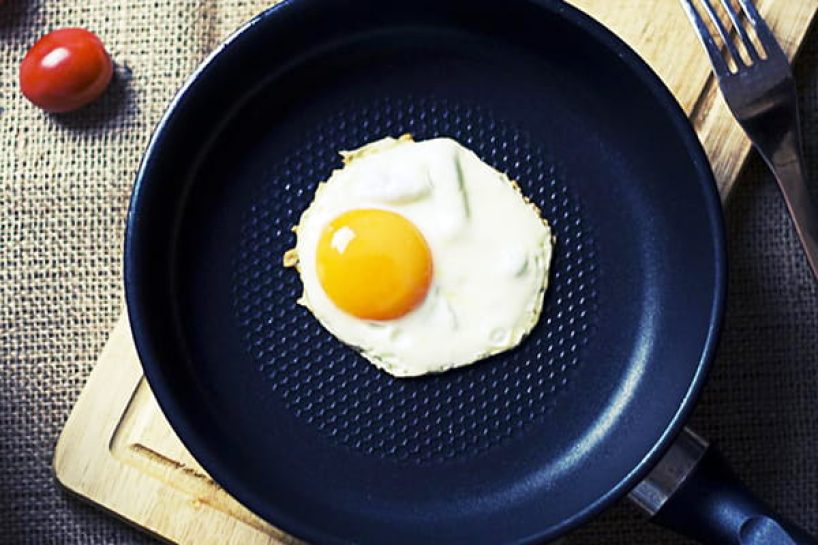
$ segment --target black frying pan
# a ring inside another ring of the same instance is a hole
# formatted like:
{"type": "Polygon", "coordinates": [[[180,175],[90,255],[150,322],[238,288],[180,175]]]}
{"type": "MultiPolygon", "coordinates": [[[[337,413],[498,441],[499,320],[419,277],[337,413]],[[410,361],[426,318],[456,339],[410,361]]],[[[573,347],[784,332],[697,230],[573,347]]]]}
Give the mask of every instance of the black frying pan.
{"type": "MultiPolygon", "coordinates": [[[[618,39],[587,17],[558,1],[419,0],[389,4],[372,0],[292,0],[275,7],[240,30],[199,69],[171,106],[150,144],[134,191],[126,240],[126,289],[132,327],[146,375],[168,419],[192,453],[218,482],[256,513],[290,533],[316,543],[407,544],[535,543],[562,535],[634,488],[658,463],[682,429],[712,359],[725,293],[725,255],[720,204],[706,159],[682,111],[653,73],[618,39]],[[327,333],[296,301],[301,288],[296,274],[281,267],[281,255],[295,243],[291,230],[316,187],[339,163],[337,151],[408,131],[420,138],[452,136],[516,180],[550,220],[558,240],[544,313],[532,336],[517,349],[462,370],[414,380],[395,379],[379,371],[327,333]]],[[[688,436],[637,490],[638,500],[668,523],[715,540],[773,535],[781,526],[768,517],[742,531],[763,508],[728,497],[706,479],[716,461],[688,436]],[[689,499],[700,487],[711,496],[706,503],[689,499]]]]}

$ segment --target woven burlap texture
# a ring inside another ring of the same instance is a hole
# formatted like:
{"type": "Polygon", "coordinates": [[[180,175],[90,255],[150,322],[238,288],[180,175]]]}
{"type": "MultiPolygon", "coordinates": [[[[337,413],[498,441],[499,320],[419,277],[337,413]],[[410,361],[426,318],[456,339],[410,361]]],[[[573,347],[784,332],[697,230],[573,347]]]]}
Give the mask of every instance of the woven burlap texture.
{"type": "MultiPolygon", "coordinates": [[[[51,461],[55,441],[121,308],[121,248],[124,218],[133,176],[150,133],[175,90],[198,63],[229,31],[270,2],[252,0],[7,0],[0,10],[0,544],[78,543],[84,545],[154,543],[152,539],[62,492],[53,479],[51,461]],[[114,86],[101,101],[78,113],[57,118],[43,114],[21,99],[17,88],[16,69],[27,48],[46,30],[67,26],[83,26],[100,34],[118,65],[114,86]]],[[[730,263],[729,308],[717,365],[694,420],[697,428],[718,441],[746,480],[782,511],[818,533],[818,287],[810,275],[773,180],[756,158],[752,160],[728,208],[730,263]]],[[[571,537],[570,544],[649,544],[686,542],[644,522],[632,508],[622,503],[571,537]]],[[[805,120],[808,165],[818,190],[818,76],[818,33],[812,32],[797,68],[805,120]]]]}

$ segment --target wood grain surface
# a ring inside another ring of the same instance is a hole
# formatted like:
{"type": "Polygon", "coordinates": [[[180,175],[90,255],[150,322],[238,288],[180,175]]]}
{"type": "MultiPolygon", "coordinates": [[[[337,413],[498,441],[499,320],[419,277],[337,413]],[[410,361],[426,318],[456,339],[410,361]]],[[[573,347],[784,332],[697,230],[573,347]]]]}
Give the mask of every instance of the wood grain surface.
{"type": "MultiPolygon", "coordinates": [[[[299,543],[252,514],[221,489],[194,460],[174,434],[157,405],[143,376],[125,316],[115,327],[86,386],[68,420],[55,450],[54,465],[56,477],[66,488],[122,518],[173,543],[197,545],[261,545],[299,543]]],[[[602,22],[642,55],[672,91],[691,118],[713,166],[723,200],[728,195],[749,152],[750,144],[728,112],[712,77],[707,59],[676,0],[574,0],[570,1],[602,22]]],[[[789,55],[793,58],[818,8],[818,0],[765,0],[756,3],[789,55]]]]}

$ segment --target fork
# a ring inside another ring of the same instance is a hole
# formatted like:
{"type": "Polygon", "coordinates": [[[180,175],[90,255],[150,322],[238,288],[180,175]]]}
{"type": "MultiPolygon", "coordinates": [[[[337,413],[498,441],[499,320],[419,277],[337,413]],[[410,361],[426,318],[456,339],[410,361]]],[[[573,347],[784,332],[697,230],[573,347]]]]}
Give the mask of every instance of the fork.
{"type": "Polygon", "coordinates": [[[719,0],[750,60],[743,59],[724,23],[715,10],[712,0],[698,0],[704,9],[700,10],[694,4],[694,0],[681,0],[683,8],[696,30],[709,57],[723,95],[731,111],[775,176],[814,275],[818,278],[818,214],[806,184],[795,83],[788,60],[771,31],[750,0],[737,0],[744,15],[754,31],[763,50],[757,49],[741,20],[741,16],[730,0],[719,0]],[[706,13],[721,38],[726,50],[723,54],[705,21],[702,11],[706,13]],[[727,59],[731,59],[737,70],[732,71],[727,59]]]}

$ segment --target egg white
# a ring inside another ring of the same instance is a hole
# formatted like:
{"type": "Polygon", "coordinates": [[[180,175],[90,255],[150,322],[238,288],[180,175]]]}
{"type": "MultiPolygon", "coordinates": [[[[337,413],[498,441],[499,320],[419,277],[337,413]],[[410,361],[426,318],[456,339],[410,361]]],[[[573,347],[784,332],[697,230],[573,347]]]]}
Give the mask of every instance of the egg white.
{"type": "Polygon", "coordinates": [[[541,314],[553,247],[552,231],[535,206],[525,200],[517,185],[456,141],[444,137],[415,143],[408,135],[398,139],[385,138],[351,152],[342,152],[345,165],[318,187],[313,201],[302,215],[297,227],[296,251],[285,256],[285,263],[297,263],[305,291],[300,302],[310,309],[323,326],[343,342],[354,347],[371,363],[397,377],[417,376],[463,366],[517,346],[536,324],[541,314]],[[385,321],[362,320],[344,312],[331,301],[320,284],[316,269],[316,253],[319,240],[326,225],[345,211],[361,208],[379,208],[397,212],[412,222],[424,236],[431,250],[434,272],[428,296],[416,309],[397,319],[385,321]]]}

